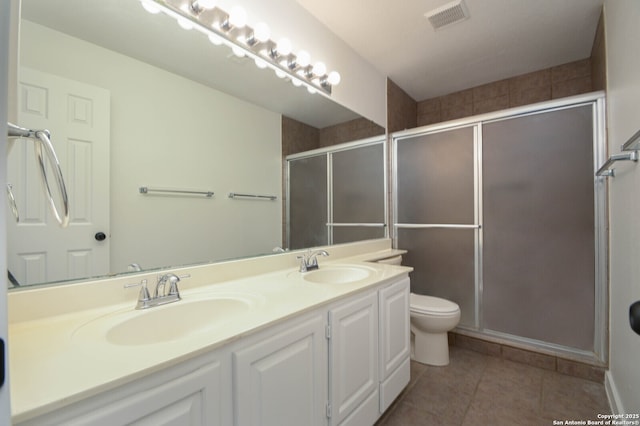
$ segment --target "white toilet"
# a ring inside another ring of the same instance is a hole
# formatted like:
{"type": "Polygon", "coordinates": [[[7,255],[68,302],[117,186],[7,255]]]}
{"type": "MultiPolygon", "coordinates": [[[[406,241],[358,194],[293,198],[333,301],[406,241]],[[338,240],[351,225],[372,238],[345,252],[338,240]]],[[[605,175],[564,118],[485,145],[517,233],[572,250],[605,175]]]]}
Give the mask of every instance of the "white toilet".
{"type": "Polygon", "coordinates": [[[455,327],[458,323],[461,315],[459,306],[451,301],[435,297],[410,293],[410,318],[412,337],[412,359],[420,363],[437,366],[444,366],[449,364],[449,353],[447,332],[455,327]]]}

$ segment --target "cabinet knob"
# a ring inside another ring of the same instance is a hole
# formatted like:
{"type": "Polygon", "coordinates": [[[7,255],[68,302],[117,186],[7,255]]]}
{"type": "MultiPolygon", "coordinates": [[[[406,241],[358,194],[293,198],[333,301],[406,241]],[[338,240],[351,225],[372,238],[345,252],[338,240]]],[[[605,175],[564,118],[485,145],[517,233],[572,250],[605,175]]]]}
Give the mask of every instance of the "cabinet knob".
{"type": "Polygon", "coordinates": [[[98,241],[102,241],[106,239],[106,234],[102,232],[97,232],[94,237],[98,241]]]}

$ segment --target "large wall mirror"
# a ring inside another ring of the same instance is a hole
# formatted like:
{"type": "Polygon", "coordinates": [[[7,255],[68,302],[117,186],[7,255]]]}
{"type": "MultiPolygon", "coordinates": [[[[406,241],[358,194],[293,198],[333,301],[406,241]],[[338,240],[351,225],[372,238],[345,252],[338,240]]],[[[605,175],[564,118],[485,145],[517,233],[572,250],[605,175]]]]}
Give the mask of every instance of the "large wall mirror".
{"type": "Polygon", "coordinates": [[[8,156],[8,182],[12,185],[20,216],[19,224],[10,216],[7,222],[9,278],[21,286],[124,273],[138,265],[145,270],[272,253],[274,247],[283,246],[282,141],[282,116],[286,116],[319,130],[356,119],[360,116],[320,95],[312,95],[248,61],[233,56],[227,48],[212,45],[203,34],[181,29],[171,17],[148,14],[136,0],[22,0],[18,100],[19,126],[51,129],[53,142],[64,169],[71,201],[70,227],[61,230],[48,212],[36,174],[32,141],[16,141],[8,156]],[[190,194],[142,194],[138,188],[142,187],[213,192],[213,196],[190,194]],[[275,199],[229,198],[229,193],[275,196],[275,199]]]}

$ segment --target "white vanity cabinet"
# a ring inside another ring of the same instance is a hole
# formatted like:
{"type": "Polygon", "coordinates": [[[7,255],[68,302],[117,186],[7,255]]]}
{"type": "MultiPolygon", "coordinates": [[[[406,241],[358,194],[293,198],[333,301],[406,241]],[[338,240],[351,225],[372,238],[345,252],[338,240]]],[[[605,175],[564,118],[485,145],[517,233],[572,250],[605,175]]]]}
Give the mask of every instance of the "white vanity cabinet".
{"type": "MultiPolygon", "coordinates": [[[[15,426],[62,424],[66,425],[109,426],[127,425],[236,426],[270,425],[279,426],[372,426],[409,381],[409,278],[404,276],[362,289],[349,296],[280,319],[250,334],[237,336],[225,345],[169,366],[152,366],[153,373],[138,372],[136,380],[107,390],[93,390],[94,395],[27,420],[15,426]]],[[[148,350],[162,350],[156,346],[148,350]]]]}
{"type": "Polygon", "coordinates": [[[230,355],[223,350],[176,366],[168,367],[163,371],[139,379],[130,383],[85,399],[56,411],[16,424],[16,426],[47,425],[100,426],[128,425],[149,426],[191,425],[196,426],[223,426],[231,424],[232,408],[230,386],[230,355]]]}
{"type": "Polygon", "coordinates": [[[317,312],[310,316],[294,319],[247,339],[238,350],[233,351],[234,404],[235,424],[244,426],[259,425],[288,426],[313,425],[326,425],[325,405],[327,392],[327,357],[325,333],[325,312],[317,312]]]}

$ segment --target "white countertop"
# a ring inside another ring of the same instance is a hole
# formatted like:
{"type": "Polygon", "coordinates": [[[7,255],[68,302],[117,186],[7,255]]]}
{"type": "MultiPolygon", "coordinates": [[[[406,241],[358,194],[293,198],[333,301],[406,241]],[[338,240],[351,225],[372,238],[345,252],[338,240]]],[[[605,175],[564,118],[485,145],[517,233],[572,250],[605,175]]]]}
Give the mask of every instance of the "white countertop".
{"type": "MultiPolygon", "coordinates": [[[[183,300],[171,305],[149,308],[153,310],[170,309],[174,305],[208,297],[238,294],[247,296],[251,301],[251,309],[220,327],[198,331],[175,340],[144,345],[117,345],[108,342],[100,329],[110,322],[94,320],[115,315],[140,315],[141,311],[134,311],[135,298],[122,302],[59,313],[55,315],[11,322],[9,329],[9,361],[13,421],[18,422],[37,416],[131,381],[137,378],[224,345],[295,315],[309,311],[348,295],[406,274],[412,268],[364,262],[402,254],[403,251],[385,249],[329,261],[327,257],[319,259],[320,268],[339,264],[362,265],[374,270],[371,276],[363,280],[342,284],[318,284],[307,282],[295,268],[281,269],[276,271],[186,288],[181,293],[183,300]]],[[[111,290],[121,292],[113,284],[111,290]]]]}

